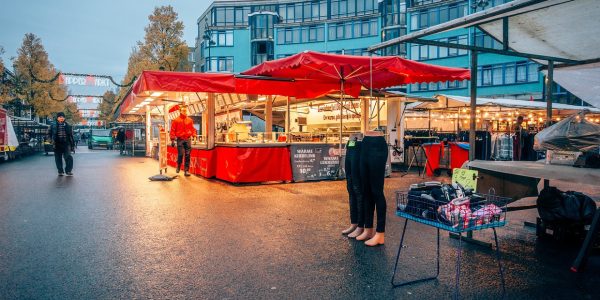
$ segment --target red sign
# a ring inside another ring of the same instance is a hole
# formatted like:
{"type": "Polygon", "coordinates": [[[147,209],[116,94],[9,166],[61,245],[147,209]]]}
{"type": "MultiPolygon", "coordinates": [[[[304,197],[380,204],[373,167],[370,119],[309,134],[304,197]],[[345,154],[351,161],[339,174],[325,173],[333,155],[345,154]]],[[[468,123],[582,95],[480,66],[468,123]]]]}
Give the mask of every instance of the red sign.
{"type": "Polygon", "coordinates": [[[4,110],[0,110],[0,145],[4,145],[8,142],[7,137],[7,118],[6,113],[4,110]]]}

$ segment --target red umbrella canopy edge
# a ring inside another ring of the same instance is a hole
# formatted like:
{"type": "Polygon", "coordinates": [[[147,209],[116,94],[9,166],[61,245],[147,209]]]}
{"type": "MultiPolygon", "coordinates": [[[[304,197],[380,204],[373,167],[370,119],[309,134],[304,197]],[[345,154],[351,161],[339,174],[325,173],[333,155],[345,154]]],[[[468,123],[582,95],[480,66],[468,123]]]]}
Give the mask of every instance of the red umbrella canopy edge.
{"type": "Polygon", "coordinates": [[[329,81],[342,81],[347,84],[359,84],[366,88],[382,88],[404,84],[427,82],[449,81],[470,79],[470,73],[468,69],[437,66],[413,61],[394,56],[372,56],[374,57],[331,54],[307,51],[288,57],[262,63],[241,73],[247,75],[257,75],[281,78],[310,79],[329,81]],[[373,81],[371,86],[371,77],[373,81]]]}

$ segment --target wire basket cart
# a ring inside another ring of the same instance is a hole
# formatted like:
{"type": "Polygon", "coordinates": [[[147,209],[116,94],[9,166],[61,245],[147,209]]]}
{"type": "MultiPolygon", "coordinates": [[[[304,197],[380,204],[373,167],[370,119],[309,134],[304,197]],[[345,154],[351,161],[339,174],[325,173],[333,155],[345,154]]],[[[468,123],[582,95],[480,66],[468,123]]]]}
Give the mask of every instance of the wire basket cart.
{"type": "Polygon", "coordinates": [[[505,281],[496,228],[506,225],[506,208],[511,198],[496,196],[493,188],[486,194],[474,193],[468,196],[461,193],[455,198],[450,201],[444,200],[435,200],[441,198],[430,196],[427,191],[411,190],[409,191],[396,191],[396,215],[405,219],[404,227],[402,232],[391,281],[394,288],[437,279],[440,272],[440,230],[444,230],[457,235],[459,243],[456,256],[455,284],[454,299],[458,299],[461,295],[459,290],[461,267],[462,241],[463,233],[486,229],[492,229],[494,235],[496,260],[497,260],[503,298],[505,294],[505,281]],[[403,282],[396,282],[396,274],[401,251],[404,245],[405,234],[409,220],[437,228],[436,267],[435,275],[403,282]]]}

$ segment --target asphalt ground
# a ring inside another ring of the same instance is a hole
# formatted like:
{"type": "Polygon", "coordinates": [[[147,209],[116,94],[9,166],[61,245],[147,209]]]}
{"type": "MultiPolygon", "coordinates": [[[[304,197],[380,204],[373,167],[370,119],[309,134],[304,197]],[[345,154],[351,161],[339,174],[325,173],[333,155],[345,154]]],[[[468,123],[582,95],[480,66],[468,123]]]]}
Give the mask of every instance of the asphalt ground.
{"type": "MultiPolygon", "coordinates": [[[[349,225],[348,200],[344,181],[335,181],[258,185],[235,185],[193,176],[179,178],[170,182],[150,182],[147,177],[159,173],[156,160],[120,156],[114,151],[80,149],[75,156],[74,177],[58,177],[52,156],[37,155],[10,162],[0,163],[0,299],[449,299],[454,293],[456,253],[459,242],[442,231],[440,245],[440,274],[437,280],[393,289],[390,281],[405,220],[394,215],[394,191],[406,189],[409,184],[422,181],[415,173],[401,178],[397,172],[384,182],[388,208],[385,246],[370,247],[340,234],[349,225]]],[[[508,225],[498,229],[499,239],[506,279],[506,299],[600,299],[600,259],[592,256],[584,273],[570,273],[569,267],[577,252],[577,244],[537,238],[534,229],[523,226],[523,221],[535,222],[536,210],[508,213],[508,225]]],[[[460,294],[465,299],[500,299],[501,295],[495,252],[485,247],[462,243],[460,294]]],[[[398,280],[434,274],[435,270],[436,229],[409,221],[403,251],[398,267],[398,280]]],[[[559,188],[581,190],[599,199],[600,187],[560,184],[559,188]]],[[[489,242],[494,239],[491,229],[474,233],[476,238],[489,242]]],[[[533,199],[525,199],[513,205],[529,204],[533,199]]]]}

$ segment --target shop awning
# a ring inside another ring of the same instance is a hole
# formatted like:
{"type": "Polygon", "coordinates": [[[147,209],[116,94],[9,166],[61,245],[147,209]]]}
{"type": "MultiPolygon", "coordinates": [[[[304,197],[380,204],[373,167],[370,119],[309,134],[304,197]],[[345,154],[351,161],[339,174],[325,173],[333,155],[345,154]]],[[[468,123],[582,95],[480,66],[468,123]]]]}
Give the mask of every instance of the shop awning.
{"type": "Polygon", "coordinates": [[[145,112],[145,106],[157,106],[173,102],[194,101],[199,101],[206,98],[206,93],[237,94],[228,98],[243,101],[247,100],[249,95],[276,95],[300,98],[314,98],[339,90],[337,83],[325,81],[280,78],[276,79],[257,76],[245,76],[226,73],[202,73],[180,72],[150,71],[143,71],[140,75],[115,111],[115,115],[126,114],[140,114],[145,112]]]}
{"type": "Polygon", "coordinates": [[[321,82],[334,82],[339,85],[343,84],[344,92],[355,97],[359,96],[361,88],[372,89],[378,89],[410,83],[448,81],[470,79],[469,70],[465,69],[436,66],[413,61],[394,56],[358,56],[330,54],[310,51],[306,51],[288,57],[262,63],[242,73],[248,75],[268,76],[275,78],[293,78],[299,80],[315,80],[321,82]]]}

